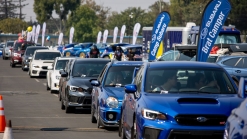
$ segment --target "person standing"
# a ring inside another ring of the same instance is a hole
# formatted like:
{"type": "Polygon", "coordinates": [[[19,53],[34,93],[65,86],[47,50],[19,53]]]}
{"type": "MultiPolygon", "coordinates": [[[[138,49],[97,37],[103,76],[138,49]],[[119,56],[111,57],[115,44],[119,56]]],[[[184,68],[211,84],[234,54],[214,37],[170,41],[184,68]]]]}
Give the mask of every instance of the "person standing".
{"type": "Polygon", "coordinates": [[[123,55],[122,51],[121,51],[119,46],[117,46],[114,56],[115,59],[116,57],[116,60],[121,61],[122,59],[122,55],[123,55]]]}
{"type": "Polygon", "coordinates": [[[94,45],[90,51],[90,58],[98,58],[100,53],[97,47],[94,45]]]}
{"type": "Polygon", "coordinates": [[[128,56],[128,61],[134,61],[134,59],[135,53],[131,50],[133,49],[129,49],[128,51],[127,58],[128,56]]]}

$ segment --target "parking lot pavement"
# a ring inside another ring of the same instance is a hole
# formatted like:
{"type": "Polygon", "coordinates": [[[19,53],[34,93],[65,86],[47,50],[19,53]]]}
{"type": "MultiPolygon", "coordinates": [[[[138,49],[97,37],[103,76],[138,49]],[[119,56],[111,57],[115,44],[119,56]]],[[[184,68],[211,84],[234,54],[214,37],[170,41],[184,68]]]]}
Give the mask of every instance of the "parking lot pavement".
{"type": "Polygon", "coordinates": [[[98,139],[113,139],[118,138],[116,128],[112,129],[98,129],[95,124],[91,124],[91,116],[90,111],[86,111],[78,110],[74,113],[66,114],[65,111],[60,109],[60,100],[59,102],[56,93],[51,94],[50,91],[46,91],[46,78],[30,78],[27,72],[22,71],[20,67],[11,68],[9,65],[9,60],[4,60],[0,59],[0,93],[3,97],[4,110],[6,119],[12,121],[13,131],[13,135],[15,139],[37,139],[50,138],[57,139],[80,138],[87,139],[91,138],[98,139]]]}

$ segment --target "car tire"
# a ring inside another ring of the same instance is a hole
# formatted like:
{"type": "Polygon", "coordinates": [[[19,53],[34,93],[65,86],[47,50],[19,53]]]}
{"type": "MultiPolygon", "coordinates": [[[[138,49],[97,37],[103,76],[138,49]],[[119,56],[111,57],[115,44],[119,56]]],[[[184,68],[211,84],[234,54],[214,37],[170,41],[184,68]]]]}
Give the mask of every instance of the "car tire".
{"type": "Polygon", "coordinates": [[[93,123],[97,123],[97,120],[94,115],[95,113],[95,111],[92,104],[91,109],[91,122],[93,123]]]}
{"type": "Polygon", "coordinates": [[[15,64],[11,63],[10,64],[10,65],[13,69],[15,66],[15,64]]]}
{"type": "Polygon", "coordinates": [[[63,100],[61,98],[61,109],[64,110],[65,109],[65,105],[63,104],[63,100]]]}
{"type": "MultiPolygon", "coordinates": [[[[65,104],[65,113],[69,113],[73,112],[74,108],[73,110],[73,107],[69,107],[68,104],[65,104]]],[[[68,102],[67,100],[66,103],[68,102]]]]}
{"type": "Polygon", "coordinates": [[[136,134],[137,134],[136,130],[136,126],[135,117],[134,119],[133,126],[131,128],[131,139],[136,139],[136,134]]]}
{"type": "Polygon", "coordinates": [[[49,90],[50,90],[49,86],[48,85],[48,81],[46,84],[46,89],[49,90]]]}
{"type": "Polygon", "coordinates": [[[122,123],[123,119],[123,115],[121,113],[121,118],[119,122],[119,132],[118,133],[120,138],[121,136],[121,139],[127,139],[125,135],[125,132],[123,126],[123,121],[122,123]]]}
{"type": "Polygon", "coordinates": [[[4,54],[2,57],[3,60],[5,60],[4,54]]]}
{"type": "Polygon", "coordinates": [[[85,52],[84,54],[83,52],[79,54],[79,57],[82,58],[86,58],[85,52]]]}
{"type": "Polygon", "coordinates": [[[71,55],[71,53],[70,52],[66,52],[65,55],[66,57],[70,57],[71,55]]]}
{"type": "Polygon", "coordinates": [[[101,120],[99,114],[99,107],[98,105],[97,112],[97,128],[103,128],[103,124],[102,126],[101,120]]]}
{"type": "Polygon", "coordinates": [[[111,58],[109,56],[105,56],[102,58],[109,59],[111,58]]]}
{"type": "Polygon", "coordinates": [[[30,70],[29,73],[30,78],[33,78],[33,76],[31,76],[30,70]]]}

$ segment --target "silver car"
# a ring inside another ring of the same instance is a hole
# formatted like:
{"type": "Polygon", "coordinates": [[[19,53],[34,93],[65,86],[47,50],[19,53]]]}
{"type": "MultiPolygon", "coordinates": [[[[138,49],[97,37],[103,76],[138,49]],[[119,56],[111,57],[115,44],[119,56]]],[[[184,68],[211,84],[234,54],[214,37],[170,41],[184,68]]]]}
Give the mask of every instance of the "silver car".
{"type": "Polygon", "coordinates": [[[5,61],[6,60],[11,57],[11,52],[10,48],[12,48],[14,44],[14,41],[7,41],[5,44],[4,48],[3,46],[2,54],[3,52],[2,57],[5,61]]]}

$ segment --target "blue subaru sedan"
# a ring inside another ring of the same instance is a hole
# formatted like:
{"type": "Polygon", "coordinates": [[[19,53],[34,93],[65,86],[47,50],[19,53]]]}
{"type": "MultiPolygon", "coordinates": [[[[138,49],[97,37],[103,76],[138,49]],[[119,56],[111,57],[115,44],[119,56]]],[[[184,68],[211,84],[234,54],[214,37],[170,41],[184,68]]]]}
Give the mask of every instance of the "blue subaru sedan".
{"type": "Polygon", "coordinates": [[[118,127],[119,120],[121,116],[120,115],[122,102],[124,94],[125,94],[124,89],[124,85],[129,84],[132,82],[134,69],[139,67],[141,66],[143,62],[139,61],[113,61],[109,63],[108,63],[102,71],[97,80],[92,80],[91,83],[94,86],[92,92],[92,106],[91,111],[92,117],[91,122],[93,123],[97,123],[97,128],[104,127],[118,127]]]}
{"type": "Polygon", "coordinates": [[[123,138],[150,139],[205,139],[223,138],[225,125],[227,118],[230,114],[231,110],[239,106],[244,99],[239,97],[237,93],[237,87],[232,79],[224,68],[216,64],[205,62],[181,61],[174,61],[172,62],[154,62],[144,63],[140,68],[132,84],[125,85],[125,94],[121,110],[121,118],[120,122],[119,135],[123,138]]]}
{"type": "MultiPolygon", "coordinates": [[[[247,99],[245,99],[238,108],[232,110],[231,114],[228,118],[225,129],[224,138],[225,139],[246,139],[247,137],[247,99]]],[[[247,97],[247,77],[245,80],[243,77],[240,79],[239,86],[239,93],[238,93],[240,97],[245,98],[247,97]]]]}

